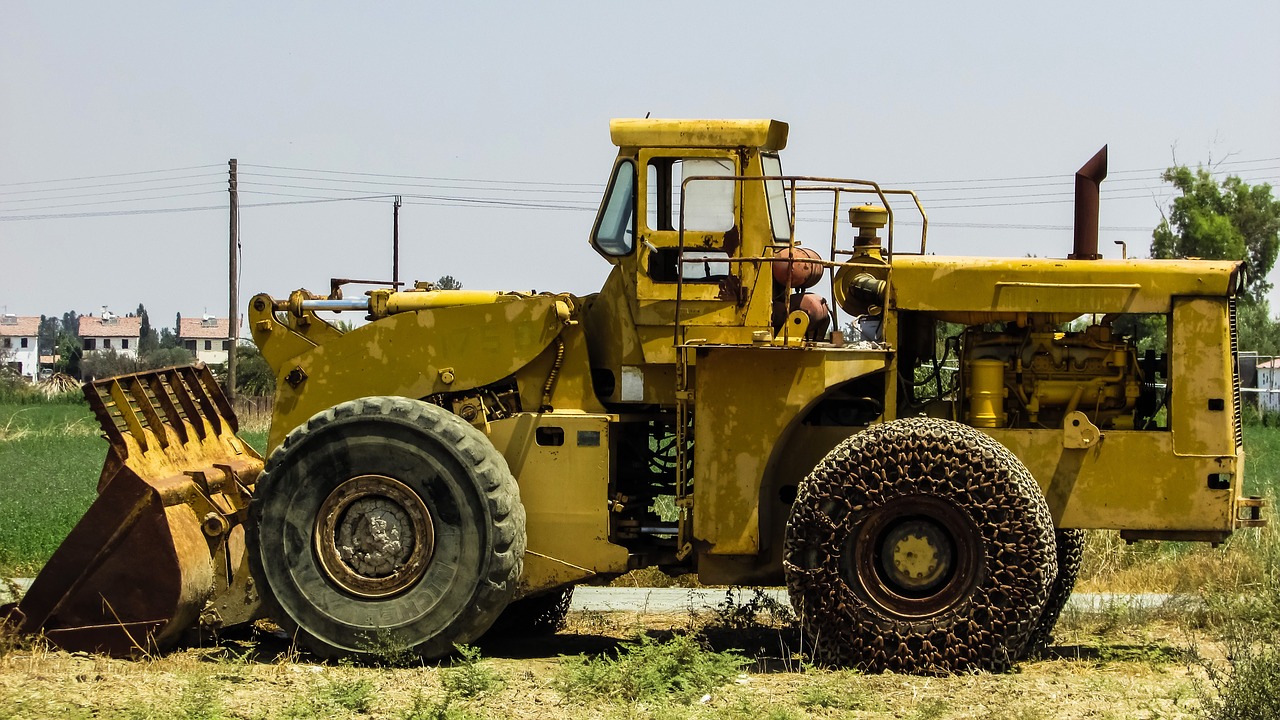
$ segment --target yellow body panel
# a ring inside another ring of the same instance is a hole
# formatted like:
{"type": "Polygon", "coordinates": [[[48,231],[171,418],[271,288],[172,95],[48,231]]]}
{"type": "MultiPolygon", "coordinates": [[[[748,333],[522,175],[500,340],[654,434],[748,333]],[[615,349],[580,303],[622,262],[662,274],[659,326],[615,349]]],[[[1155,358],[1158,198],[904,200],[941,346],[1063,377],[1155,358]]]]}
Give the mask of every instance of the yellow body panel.
{"type": "Polygon", "coordinates": [[[620,147],[664,147],[687,148],[710,147],[757,147],[767,150],[780,150],[786,147],[788,124],[775,120],[678,120],[645,118],[641,119],[615,119],[610,122],[610,133],[613,143],[620,147]]]}
{"type": "Polygon", "coordinates": [[[947,313],[984,312],[1006,315],[1017,313],[1163,313],[1169,310],[1171,296],[1228,296],[1237,283],[1237,262],[1162,260],[1112,260],[1078,261],[1042,258],[994,258],[897,255],[892,261],[892,301],[897,309],[947,313]]]}
{"type": "Polygon", "coordinates": [[[277,447],[287,433],[318,412],[345,400],[372,395],[393,395],[420,398],[447,391],[465,390],[493,383],[525,367],[546,350],[566,325],[555,307],[560,300],[552,296],[516,298],[499,303],[430,309],[392,315],[352,330],[296,356],[287,355],[298,347],[289,328],[279,323],[270,312],[250,312],[255,341],[277,374],[277,391],[269,440],[270,448],[277,447]]]}
{"type": "Polygon", "coordinates": [[[984,430],[1016,454],[1030,470],[1044,492],[1057,527],[1141,530],[1219,531],[1232,528],[1232,500],[1239,491],[1236,482],[1223,489],[1211,489],[1205,480],[1212,474],[1226,473],[1237,479],[1243,466],[1242,455],[1192,455],[1176,453],[1175,445],[1180,444],[1181,432],[1104,431],[1099,442],[1091,448],[1064,448],[1062,430],[1004,429],[984,430]]]}
{"type": "Polygon", "coordinates": [[[1174,373],[1181,369],[1187,369],[1180,375],[1190,381],[1172,383],[1170,422],[1175,440],[1173,450],[1180,455],[1208,454],[1234,447],[1232,364],[1232,348],[1221,341],[1223,328],[1228,322],[1228,306],[1225,298],[1179,298],[1174,301],[1172,345],[1170,359],[1174,373]]]}
{"type": "Polygon", "coordinates": [[[490,439],[506,459],[519,484],[521,500],[526,510],[527,546],[520,593],[528,593],[573,583],[594,575],[626,572],[629,552],[609,541],[608,489],[611,477],[610,426],[618,417],[605,415],[524,414],[491,424],[490,439]],[[537,432],[539,428],[560,430],[549,438],[562,444],[539,444],[537,432]]]}
{"type": "Polygon", "coordinates": [[[788,460],[777,456],[783,437],[810,406],[830,388],[849,380],[884,370],[888,364],[888,353],[845,349],[802,349],[709,347],[698,350],[694,437],[699,439],[694,485],[694,537],[707,544],[709,553],[727,555],[755,555],[761,547],[759,510],[761,497],[760,489],[772,462],[788,460]]]}

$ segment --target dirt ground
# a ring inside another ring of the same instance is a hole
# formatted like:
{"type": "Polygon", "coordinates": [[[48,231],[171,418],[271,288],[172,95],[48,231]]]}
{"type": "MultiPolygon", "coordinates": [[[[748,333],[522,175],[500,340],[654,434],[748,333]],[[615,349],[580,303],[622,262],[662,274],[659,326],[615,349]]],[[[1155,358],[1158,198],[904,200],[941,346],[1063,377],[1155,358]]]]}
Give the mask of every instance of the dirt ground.
{"type": "Polygon", "coordinates": [[[306,656],[283,639],[262,631],[212,647],[184,649],[162,657],[129,661],[29,647],[8,647],[0,659],[0,718],[308,718],[312,717],[435,718],[835,718],[1007,718],[1014,720],[1053,718],[1194,718],[1204,680],[1190,648],[1209,658],[1220,652],[1210,640],[1165,619],[1118,627],[1104,621],[1067,619],[1047,659],[1021,663],[1013,673],[931,677],[873,675],[806,668],[796,651],[794,631],[757,625],[733,630],[688,613],[672,615],[572,612],[568,629],[548,638],[482,644],[478,667],[481,680],[462,695],[446,691],[448,675],[459,666],[449,662],[394,668],[325,663],[306,656]],[[568,657],[608,655],[639,631],[661,637],[695,631],[712,650],[738,650],[750,661],[734,679],[687,704],[657,700],[634,702],[566,694],[560,684],[568,657]]]}

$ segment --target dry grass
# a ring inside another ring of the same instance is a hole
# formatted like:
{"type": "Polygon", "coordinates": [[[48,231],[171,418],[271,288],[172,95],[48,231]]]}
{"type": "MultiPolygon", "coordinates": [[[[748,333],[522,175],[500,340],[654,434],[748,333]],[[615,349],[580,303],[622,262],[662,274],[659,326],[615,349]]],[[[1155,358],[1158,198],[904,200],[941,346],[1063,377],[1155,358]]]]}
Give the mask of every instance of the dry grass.
{"type": "MultiPolygon", "coordinates": [[[[855,718],[1036,720],[1050,718],[1195,718],[1199,670],[1182,661],[1175,650],[1188,640],[1180,628],[1158,622],[1141,630],[1069,632],[1053,659],[1023,664],[1017,673],[928,678],[889,674],[866,676],[851,672],[753,665],[686,704],[664,699],[620,700],[603,693],[565,693],[558,688],[566,668],[560,656],[611,657],[621,642],[642,630],[661,640],[683,631],[689,619],[620,613],[601,618],[570,617],[575,632],[491,649],[475,661],[504,680],[490,691],[465,698],[445,687],[450,665],[392,669],[316,664],[284,648],[263,648],[259,658],[239,650],[192,649],[145,662],[72,655],[36,647],[12,651],[0,658],[0,718],[124,717],[251,718],[346,717],[401,718],[752,718],[855,718]]],[[[711,651],[731,650],[743,636],[730,634],[714,638],[711,651]]]]}

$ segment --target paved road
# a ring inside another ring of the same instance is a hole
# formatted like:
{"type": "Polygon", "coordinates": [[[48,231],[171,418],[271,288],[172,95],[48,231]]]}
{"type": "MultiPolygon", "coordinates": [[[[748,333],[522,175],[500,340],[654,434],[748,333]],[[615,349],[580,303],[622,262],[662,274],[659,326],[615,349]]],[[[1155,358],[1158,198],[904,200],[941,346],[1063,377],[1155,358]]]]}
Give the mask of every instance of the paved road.
{"type": "MultiPolygon", "coordinates": [[[[616,611],[661,613],[711,609],[726,601],[727,588],[645,588],[579,587],[575,591],[570,610],[579,611],[587,610],[600,612],[616,611]]],[[[1178,597],[1164,594],[1100,594],[1078,593],[1071,596],[1067,607],[1085,612],[1100,612],[1114,608],[1143,609],[1157,607],[1178,597]]],[[[767,597],[789,606],[789,599],[784,588],[766,588],[762,590],[767,597]]],[[[752,600],[755,590],[734,588],[733,592],[735,605],[741,605],[752,600]]]]}
{"type": "MultiPolygon", "coordinates": [[[[583,586],[575,589],[571,607],[572,611],[665,613],[712,609],[726,601],[727,593],[733,592],[735,606],[750,602],[754,595],[754,589],[698,588],[628,588],[583,586]]],[[[1070,599],[1067,607],[1086,612],[1100,612],[1116,608],[1141,609],[1157,607],[1178,597],[1164,594],[1094,594],[1076,593],[1070,599]]],[[[30,584],[30,579],[21,578],[10,581],[0,580],[0,604],[13,601],[15,592],[24,592],[30,584]]],[[[789,599],[785,590],[780,588],[766,588],[761,591],[769,598],[789,606],[789,599]]]]}

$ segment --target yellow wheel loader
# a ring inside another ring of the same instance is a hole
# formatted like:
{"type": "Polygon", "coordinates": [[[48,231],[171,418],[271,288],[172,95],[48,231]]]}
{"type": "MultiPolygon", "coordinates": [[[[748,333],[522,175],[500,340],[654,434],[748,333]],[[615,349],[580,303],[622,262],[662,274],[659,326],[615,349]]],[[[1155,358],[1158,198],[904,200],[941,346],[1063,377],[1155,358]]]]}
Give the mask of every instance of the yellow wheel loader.
{"type": "Polygon", "coordinates": [[[927,253],[928,220],[916,194],[860,179],[785,175],[780,160],[789,128],[779,121],[635,119],[610,124],[617,152],[589,245],[613,270],[593,296],[384,287],[346,298],[336,281],[329,295],[254,296],[248,305],[248,328],[278,380],[266,465],[234,436],[235,420],[207,374],[188,368],[114,379],[86,387],[112,447],[99,499],[11,616],[67,647],[123,653],[169,644],[187,630],[213,630],[265,615],[321,656],[359,654],[393,643],[436,658],[496,627],[508,632],[556,630],[572,587],[652,565],[714,584],[786,584],[818,660],[872,671],[943,672],[998,670],[1044,646],[1078,572],[1082,528],[1117,529],[1125,538],[1222,542],[1234,529],[1262,524],[1261,500],[1241,496],[1243,459],[1234,316],[1242,266],[1233,262],[1100,259],[1097,249],[1098,184],[1106,173],[1105,149],[1078,172],[1076,240],[1069,259],[945,257],[927,253]],[[332,312],[361,312],[368,322],[348,331],[325,319],[332,312]],[[1139,353],[1139,331],[1157,339],[1139,353]]]}

